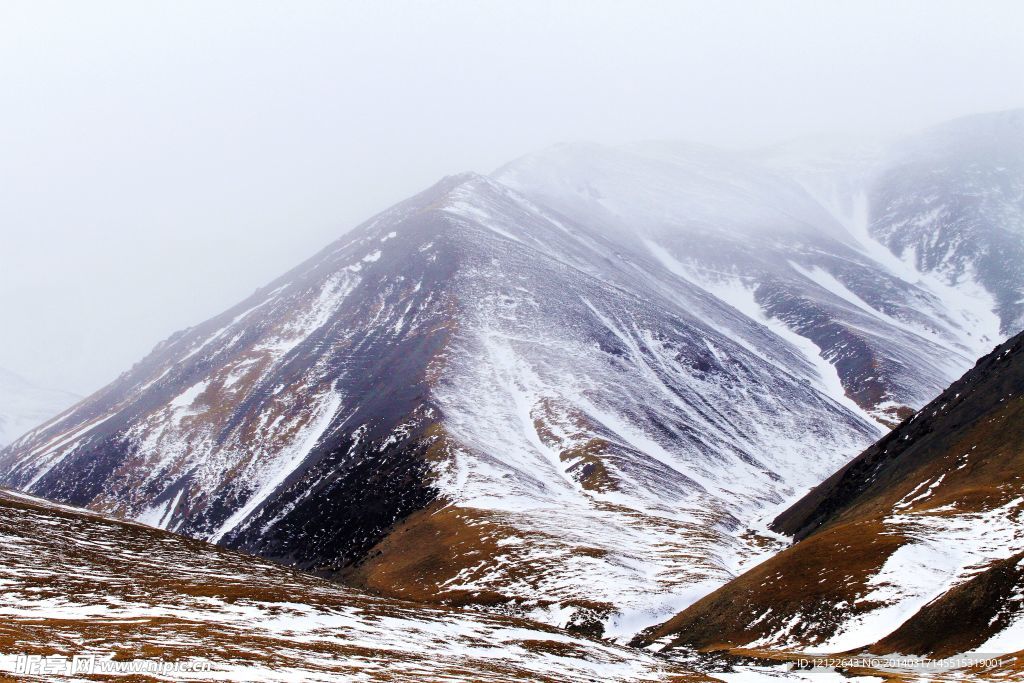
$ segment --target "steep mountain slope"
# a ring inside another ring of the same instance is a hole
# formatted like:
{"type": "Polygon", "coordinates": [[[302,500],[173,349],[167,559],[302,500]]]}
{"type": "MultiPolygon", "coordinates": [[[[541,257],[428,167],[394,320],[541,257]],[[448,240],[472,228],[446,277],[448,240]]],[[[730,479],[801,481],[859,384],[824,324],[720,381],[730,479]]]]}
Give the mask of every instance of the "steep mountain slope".
{"type": "Polygon", "coordinates": [[[761,151],[756,161],[795,180],[844,224],[871,257],[901,279],[920,285],[945,301],[947,306],[979,317],[974,325],[982,335],[994,338],[993,323],[1005,336],[1024,328],[1024,287],[1022,275],[1024,256],[1024,109],[962,117],[910,136],[887,140],[802,141],[761,151]]]}
{"type": "Polygon", "coordinates": [[[14,373],[0,368],[0,447],[5,446],[32,428],[55,416],[78,401],[80,397],[70,393],[38,387],[14,373]]]}
{"type": "Polygon", "coordinates": [[[115,666],[130,680],[363,681],[595,681],[700,681],[708,679],[639,651],[607,645],[527,622],[372,597],[278,565],[141,525],[124,523],[0,489],[0,582],[4,586],[0,606],[0,678],[7,680],[69,680],[72,656],[93,656],[92,672],[117,678],[115,666]],[[162,676],[155,667],[162,661],[183,666],[162,676]],[[45,658],[29,668],[28,656],[45,658]],[[133,666],[149,675],[131,674],[133,666]]]}
{"type": "Polygon", "coordinates": [[[747,551],[736,534],[757,510],[780,503],[821,478],[878,433],[848,400],[832,398],[818,368],[786,341],[644,256],[623,253],[595,232],[552,214],[482,176],[455,177],[381,216],[217,319],[177,335],[70,415],[18,441],[4,455],[5,482],[48,497],[117,514],[355,581],[383,592],[414,597],[491,603],[582,628],[615,632],[636,611],[646,623],[670,612],[686,594],[726,580],[747,551]],[[394,538],[431,539],[414,545],[386,539],[397,521],[394,538]]]}
{"type": "Polygon", "coordinates": [[[994,350],[930,404],[848,464],[775,520],[773,528],[802,540],[714,592],[644,637],[645,642],[663,639],[670,648],[684,644],[705,647],[780,647],[835,652],[866,648],[876,652],[946,656],[969,651],[993,653],[1020,651],[1024,644],[1024,462],[1024,332],[994,350]]]}

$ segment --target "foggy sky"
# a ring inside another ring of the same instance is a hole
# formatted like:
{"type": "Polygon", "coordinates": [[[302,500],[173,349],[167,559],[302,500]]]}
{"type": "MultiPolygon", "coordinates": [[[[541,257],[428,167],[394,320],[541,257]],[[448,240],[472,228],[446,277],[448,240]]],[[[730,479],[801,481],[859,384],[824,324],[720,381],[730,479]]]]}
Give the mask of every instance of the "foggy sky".
{"type": "Polygon", "coordinates": [[[114,378],[168,334],[220,312],[368,217],[452,172],[491,170],[507,160],[557,142],[585,139],[608,143],[667,137],[743,148],[827,132],[868,134],[911,129],[964,114],[1024,106],[1024,4],[1016,2],[793,2],[596,2],[208,2],[0,2],[0,364],[39,383],[86,394],[114,378]]]}

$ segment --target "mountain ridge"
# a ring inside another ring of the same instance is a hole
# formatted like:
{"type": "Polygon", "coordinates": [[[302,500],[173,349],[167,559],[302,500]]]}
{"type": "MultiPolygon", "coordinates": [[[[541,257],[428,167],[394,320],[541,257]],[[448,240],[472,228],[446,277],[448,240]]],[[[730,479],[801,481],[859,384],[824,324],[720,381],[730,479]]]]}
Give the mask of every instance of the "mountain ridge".
{"type": "MultiPolygon", "coordinates": [[[[386,537],[396,523],[439,497],[492,518],[512,517],[548,539],[551,554],[571,558],[573,548],[594,546],[582,528],[566,543],[545,518],[553,506],[571,506],[586,525],[605,525],[608,538],[591,551],[600,570],[618,575],[622,538],[654,524],[659,542],[675,545],[682,527],[707,538],[698,564],[660,558],[646,542],[625,545],[638,567],[622,578],[643,606],[640,578],[652,562],[667,574],[665,588],[729,574],[717,547],[746,552],[702,512],[682,516],[666,502],[708,497],[730,501],[721,516],[727,529],[741,526],[732,509],[763,496],[782,502],[773,489],[733,500],[741,479],[723,489],[708,476],[713,462],[684,464],[682,449],[709,448],[753,475],[773,468],[754,457],[765,437],[755,429],[722,423],[722,411],[740,415],[710,379],[714,375],[736,376],[732,400],[758,405],[782,449],[780,463],[793,458],[790,443],[810,454],[809,437],[789,438],[798,415],[789,400],[829,415],[823,432],[852,445],[874,433],[871,426],[810,386],[817,370],[792,349],[714,298],[559,216],[551,216],[480,176],[459,176],[388,212],[226,314],[174,337],[126,377],[79,409],[86,428],[54,425],[6,452],[7,482],[68,502],[87,505],[274,557],[325,575],[344,574],[386,537]],[[278,453],[271,466],[254,461],[244,439],[280,418],[295,437],[261,442],[278,453]],[[641,411],[619,397],[636,372],[648,389],[629,389],[656,400],[641,411]],[[775,384],[777,396],[756,397],[741,389],[748,381],[775,384]],[[676,367],[692,356],[701,390],[696,393],[676,367]],[[723,324],[760,352],[752,353],[717,331],[723,324]],[[564,370],[571,353],[583,374],[573,380],[564,370]],[[650,289],[651,272],[668,281],[660,294],[650,289]],[[246,478],[217,475],[240,469],[253,472],[246,478]],[[713,311],[711,327],[693,312],[713,311]],[[226,399],[238,402],[229,414],[222,414],[226,399]]],[[[486,589],[524,606],[570,599],[588,609],[593,600],[559,585],[564,568],[528,553],[522,558],[550,588],[508,587],[500,575],[485,579],[486,589]]],[[[438,590],[465,569],[477,549],[466,547],[467,556],[437,578],[438,590]]],[[[600,618],[615,610],[610,582],[600,618]]],[[[409,587],[377,585],[401,595],[409,587]]],[[[788,487],[780,474],[772,474],[775,486],[788,487]]]]}

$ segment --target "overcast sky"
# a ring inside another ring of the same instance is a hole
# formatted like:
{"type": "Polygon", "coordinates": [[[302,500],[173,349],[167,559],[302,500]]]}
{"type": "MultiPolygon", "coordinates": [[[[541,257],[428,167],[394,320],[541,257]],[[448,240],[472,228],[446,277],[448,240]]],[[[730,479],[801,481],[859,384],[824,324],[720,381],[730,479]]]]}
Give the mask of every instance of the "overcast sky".
{"type": "Polygon", "coordinates": [[[731,146],[753,146],[824,132],[878,133],[921,126],[963,114],[1024,106],[1024,2],[794,2],[638,2],[558,1],[450,2],[53,2],[0,0],[0,364],[39,383],[85,394],[106,383],[173,331],[218,313],[367,217],[452,172],[491,170],[502,162],[556,142],[585,139],[609,143],[655,138],[675,138],[731,146]]]}

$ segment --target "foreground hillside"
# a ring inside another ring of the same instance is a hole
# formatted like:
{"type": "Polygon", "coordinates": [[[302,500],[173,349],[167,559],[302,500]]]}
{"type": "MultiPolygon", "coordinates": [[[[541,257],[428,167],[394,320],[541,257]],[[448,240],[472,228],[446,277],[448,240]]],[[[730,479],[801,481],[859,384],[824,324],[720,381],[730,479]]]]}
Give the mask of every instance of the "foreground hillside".
{"type": "Polygon", "coordinates": [[[705,648],[778,648],[803,651],[896,653],[946,657],[966,652],[1011,653],[1024,650],[1024,377],[1024,333],[999,346],[925,408],[848,464],[775,520],[774,529],[798,538],[794,545],[717,590],[640,639],[664,644],[670,650],[684,645],[705,648]]]}
{"type": "MultiPolygon", "coordinates": [[[[170,678],[192,680],[329,681],[511,681],[700,681],[705,679],[640,651],[611,646],[526,622],[375,598],[271,563],[145,526],[120,522],[0,489],[0,679],[17,671],[17,655],[92,655],[121,662],[183,661],[209,665],[209,671],[176,671],[170,678]]],[[[16,675],[10,680],[61,680],[56,672],[34,676],[16,675]]]]}

